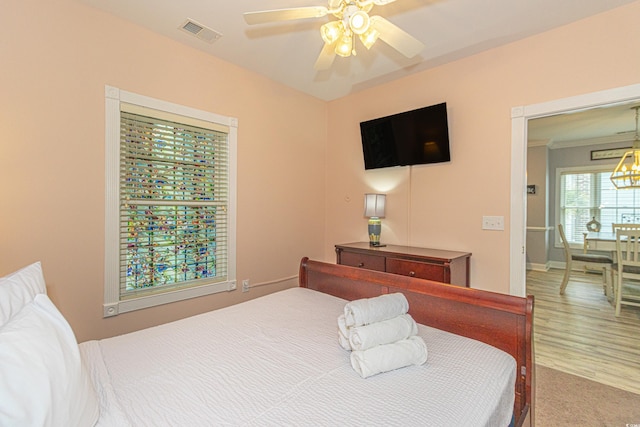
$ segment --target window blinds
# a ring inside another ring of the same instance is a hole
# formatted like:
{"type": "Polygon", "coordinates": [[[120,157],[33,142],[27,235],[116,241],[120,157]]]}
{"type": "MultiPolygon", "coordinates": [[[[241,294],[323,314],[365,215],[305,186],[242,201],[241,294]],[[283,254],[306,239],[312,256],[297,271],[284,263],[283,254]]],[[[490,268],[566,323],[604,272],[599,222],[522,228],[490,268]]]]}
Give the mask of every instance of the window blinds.
{"type": "Polygon", "coordinates": [[[122,110],[120,124],[120,295],[122,299],[210,282],[227,280],[227,210],[229,199],[229,166],[228,133],[219,126],[204,127],[207,123],[182,123],[174,120],[180,116],[170,117],[122,110]]]}
{"type": "Polygon", "coordinates": [[[640,214],[640,190],[636,189],[617,190],[610,180],[610,167],[605,166],[603,170],[593,168],[587,169],[579,167],[577,171],[569,170],[560,172],[559,188],[560,221],[564,226],[567,239],[570,243],[583,244],[584,235],[587,231],[586,224],[594,218],[601,223],[602,230],[611,230],[611,223],[621,223],[627,218],[640,214]]]}

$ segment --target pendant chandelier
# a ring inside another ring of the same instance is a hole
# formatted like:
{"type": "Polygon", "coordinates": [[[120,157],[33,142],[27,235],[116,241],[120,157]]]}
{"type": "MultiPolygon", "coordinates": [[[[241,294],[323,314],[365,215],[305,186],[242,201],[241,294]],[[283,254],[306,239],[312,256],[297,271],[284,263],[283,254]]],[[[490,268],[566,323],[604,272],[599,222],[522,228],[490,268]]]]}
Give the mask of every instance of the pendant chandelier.
{"type": "Polygon", "coordinates": [[[638,122],[640,106],[632,107],[636,110],[635,119],[635,135],[633,144],[630,151],[625,152],[620,161],[614,170],[610,178],[614,185],[617,189],[634,188],[640,188],[640,138],[638,128],[638,122]]]}

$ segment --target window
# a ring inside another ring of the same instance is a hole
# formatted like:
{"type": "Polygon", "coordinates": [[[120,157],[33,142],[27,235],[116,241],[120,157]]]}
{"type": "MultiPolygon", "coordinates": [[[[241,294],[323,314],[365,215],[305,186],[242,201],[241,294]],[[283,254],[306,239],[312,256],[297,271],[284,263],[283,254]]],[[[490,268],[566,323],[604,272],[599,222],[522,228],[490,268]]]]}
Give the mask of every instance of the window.
{"type": "Polygon", "coordinates": [[[564,225],[567,240],[582,247],[583,243],[583,233],[587,232],[586,224],[594,217],[600,222],[602,231],[611,231],[611,223],[640,222],[640,189],[627,189],[617,190],[609,178],[614,166],[608,165],[603,167],[593,168],[570,168],[558,169],[557,189],[556,190],[559,222],[564,225]]]}
{"type": "Polygon", "coordinates": [[[105,239],[105,293],[104,316],[112,316],[124,312],[213,293],[235,289],[235,164],[238,120],[126,92],[106,86],[106,194],[105,239]]]}

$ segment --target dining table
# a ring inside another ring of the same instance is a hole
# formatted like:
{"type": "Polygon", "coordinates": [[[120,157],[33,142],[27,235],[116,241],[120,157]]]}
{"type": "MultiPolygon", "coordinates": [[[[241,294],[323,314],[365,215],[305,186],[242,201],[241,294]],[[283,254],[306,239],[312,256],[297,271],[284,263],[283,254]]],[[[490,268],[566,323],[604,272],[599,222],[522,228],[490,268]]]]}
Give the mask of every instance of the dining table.
{"type": "Polygon", "coordinates": [[[585,241],[587,250],[595,251],[616,252],[616,234],[612,232],[606,232],[601,231],[597,232],[588,232],[585,241]]]}

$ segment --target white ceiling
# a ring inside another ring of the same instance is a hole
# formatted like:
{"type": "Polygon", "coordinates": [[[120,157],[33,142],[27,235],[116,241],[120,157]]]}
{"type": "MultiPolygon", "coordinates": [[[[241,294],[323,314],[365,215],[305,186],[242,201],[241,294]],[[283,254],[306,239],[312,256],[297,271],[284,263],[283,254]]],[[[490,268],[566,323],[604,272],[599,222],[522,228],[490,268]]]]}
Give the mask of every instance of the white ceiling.
{"type": "Polygon", "coordinates": [[[313,67],[323,45],[318,28],[334,16],[249,26],[243,19],[243,12],[311,6],[328,6],[325,0],[77,0],[122,17],[170,38],[255,72],[324,100],[336,99],[358,90],[420,71],[453,60],[495,47],[629,3],[635,0],[401,0],[384,6],[375,6],[369,15],[381,15],[425,44],[425,49],[413,59],[407,59],[380,40],[368,51],[357,41],[357,56],[348,58],[336,57],[331,69],[317,73],[313,67]],[[178,28],[187,20],[191,19],[222,34],[221,38],[211,45],[178,28]]]}
{"type": "Polygon", "coordinates": [[[635,135],[636,111],[634,107],[640,106],[640,99],[632,102],[606,106],[530,120],[528,124],[528,139],[530,145],[546,144],[553,148],[560,148],[581,145],[591,145],[607,143],[628,142],[633,141],[635,135]]]}
{"type": "MultiPolygon", "coordinates": [[[[357,55],[346,58],[337,56],[331,68],[317,73],[313,67],[323,44],[319,31],[320,26],[334,16],[248,26],[243,19],[243,12],[311,6],[328,6],[324,0],[76,0],[121,17],[184,44],[203,51],[323,100],[333,100],[357,91],[402,77],[566,24],[635,1],[630,0],[399,0],[384,6],[375,6],[369,15],[381,15],[425,44],[425,49],[413,59],[406,58],[380,40],[368,51],[358,42],[356,46],[357,55]],[[223,35],[216,42],[208,43],[180,29],[188,18],[223,35]]],[[[619,110],[597,109],[584,112],[579,115],[540,119],[530,122],[530,139],[561,142],[584,138],[605,138],[634,128],[634,113],[627,105],[619,110]]]]}

